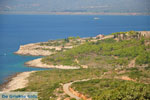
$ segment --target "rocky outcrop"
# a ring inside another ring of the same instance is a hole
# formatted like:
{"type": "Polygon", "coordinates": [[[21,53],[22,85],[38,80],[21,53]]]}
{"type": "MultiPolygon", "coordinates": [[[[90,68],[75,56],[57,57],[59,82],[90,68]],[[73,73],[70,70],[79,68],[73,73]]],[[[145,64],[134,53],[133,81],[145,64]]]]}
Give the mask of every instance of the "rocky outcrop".
{"type": "Polygon", "coordinates": [[[40,59],[36,59],[25,63],[26,66],[31,67],[44,68],[52,68],[65,69],[78,69],[81,67],[75,67],[77,66],[72,67],[74,66],[70,66],[56,65],[49,65],[42,63],[41,59],[42,61],[42,58],[38,58],[40,59]]]}
{"type": "Polygon", "coordinates": [[[54,53],[54,52],[49,51],[52,49],[59,50],[61,50],[61,47],[57,47],[47,46],[41,46],[40,43],[31,43],[33,44],[21,45],[18,51],[16,52],[15,53],[15,54],[24,55],[39,56],[47,56],[54,53]]]}

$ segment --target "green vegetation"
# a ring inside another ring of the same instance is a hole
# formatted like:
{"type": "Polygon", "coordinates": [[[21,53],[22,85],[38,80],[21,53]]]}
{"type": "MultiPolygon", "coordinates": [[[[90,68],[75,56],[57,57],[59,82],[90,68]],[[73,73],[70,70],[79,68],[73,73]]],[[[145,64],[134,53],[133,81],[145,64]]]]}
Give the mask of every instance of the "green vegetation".
{"type": "Polygon", "coordinates": [[[74,40],[72,39],[76,40],[74,39],[80,39],[80,37],[78,36],[76,37],[68,37],[69,40],[74,40]]]}
{"type": "Polygon", "coordinates": [[[118,35],[122,34],[132,36],[136,36],[141,33],[134,31],[130,31],[128,32],[120,32],[112,33],[112,35],[118,35]]]}
{"type": "Polygon", "coordinates": [[[120,75],[126,75],[130,77],[131,78],[143,83],[150,83],[150,66],[147,67],[143,68],[135,68],[137,67],[133,68],[129,68],[125,69],[125,73],[120,75]]]}
{"type": "Polygon", "coordinates": [[[49,49],[51,48],[36,48],[36,50],[45,50],[53,52],[57,52],[59,51],[54,48],[49,49]]]}
{"type": "Polygon", "coordinates": [[[139,54],[136,60],[136,63],[141,65],[142,64],[150,64],[150,52],[144,52],[140,54],[139,54]]]}
{"type": "MultiPolygon", "coordinates": [[[[86,96],[94,98],[91,100],[149,100],[150,98],[150,85],[143,84],[146,83],[150,83],[150,67],[145,67],[147,68],[142,68],[140,69],[136,68],[122,69],[119,71],[125,70],[123,74],[119,74],[116,72],[112,70],[112,73],[106,74],[107,78],[108,78],[109,75],[111,79],[99,79],[92,80],[85,82],[79,82],[72,85],[73,88],[81,93],[85,94],[86,96]],[[141,83],[139,83],[114,79],[114,77],[119,76],[123,76],[126,75],[132,78],[138,80],[136,81],[141,83]]],[[[91,69],[87,69],[69,70],[62,70],[56,69],[43,71],[39,71],[33,74],[29,77],[29,83],[27,87],[26,88],[15,90],[18,91],[35,91],[39,92],[39,100],[49,100],[49,98],[51,98],[50,100],[56,100],[57,96],[55,93],[56,89],[61,88],[63,87],[60,85],[66,83],[71,82],[76,80],[89,79],[96,78],[100,78],[103,73],[108,71],[104,69],[92,68],[91,69]]],[[[58,93],[63,93],[63,90],[59,90],[58,93]]],[[[62,97],[65,99],[66,95],[62,97]]]]}
{"type": "Polygon", "coordinates": [[[70,37],[63,39],[54,40],[50,40],[47,42],[41,42],[40,45],[43,46],[64,46],[69,44],[70,43],[72,45],[79,45],[80,43],[80,41],[77,41],[81,38],[78,36],[76,37],[70,37]]]}
{"type": "Polygon", "coordinates": [[[26,88],[15,90],[18,91],[35,91],[39,92],[39,98],[37,99],[41,100],[56,100],[56,94],[54,94],[55,90],[60,87],[61,87],[60,83],[65,83],[70,82],[76,80],[91,78],[96,78],[101,76],[104,71],[103,69],[87,69],[71,70],[64,70],[52,69],[54,70],[39,71],[33,74],[29,77],[29,83],[27,87],[26,88]],[[51,96],[51,99],[50,98],[51,96]]]}
{"type": "Polygon", "coordinates": [[[127,32],[119,32],[113,33],[111,34],[115,36],[113,37],[119,41],[129,39],[127,40],[132,39],[138,39],[142,37],[141,33],[139,32],[134,31],[131,31],[127,32]]]}
{"type": "MultiPolygon", "coordinates": [[[[134,38],[130,39],[122,40],[118,42],[114,39],[113,38],[109,39],[102,40],[95,42],[87,42],[83,44],[73,48],[64,52],[56,53],[58,54],[53,55],[43,58],[42,62],[49,64],[65,65],[78,66],[83,65],[87,65],[90,67],[97,67],[103,65],[105,66],[107,63],[107,65],[116,66],[116,65],[127,66],[132,59],[136,59],[136,63],[137,65],[148,64],[150,63],[150,52],[149,54],[150,45],[146,45],[146,41],[149,42],[150,40],[146,38],[142,38],[134,38]],[[75,59],[79,60],[80,65],[76,63],[75,59]],[[103,58],[105,59],[102,59],[103,58]],[[99,59],[101,60],[98,60],[99,59]],[[92,64],[93,63],[95,64],[92,64]]],[[[137,37],[133,35],[138,34],[136,33],[137,32],[131,31],[127,33],[135,37],[137,37]]],[[[117,33],[115,34],[119,34],[121,33],[117,33]]],[[[122,32],[121,34],[123,34],[122,32]]]]}
{"type": "Polygon", "coordinates": [[[140,83],[136,83],[131,81],[127,81],[114,79],[94,79],[96,80],[91,80],[84,82],[78,82],[73,84],[72,86],[73,88],[81,93],[88,95],[90,97],[92,97],[92,100],[149,100],[150,98],[150,85],[148,85],[140,83]]]}
{"type": "MultiPolygon", "coordinates": [[[[150,38],[142,37],[140,33],[133,31],[128,32],[121,32],[113,33],[114,38],[105,39],[96,41],[92,38],[81,39],[78,37],[69,37],[65,39],[57,40],[52,40],[47,42],[40,45],[53,46],[62,46],[63,50],[49,56],[43,58],[41,62],[52,65],[81,66],[85,65],[89,67],[88,69],[66,70],[60,70],[56,69],[43,71],[39,71],[33,74],[29,78],[29,82],[28,86],[22,89],[15,90],[17,91],[35,91],[39,92],[39,100],[56,100],[59,94],[63,94],[62,84],[78,80],[86,79],[90,79],[94,78],[94,80],[90,80],[85,82],[78,82],[73,84],[72,87],[76,90],[85,95],[92,98],[92,100],[150,100],[150,42],[150,38]],[[121,80],[123,75],[127,77],[132,78],[133,81],[129,81],[121,80]],[[136,67],[132,68],[127,67],[132,61],[136,61],[134,63],[136,67]],[[63,48],[67,46],[74,46],[70,49],[63,48]],[[104,72],[108,72],[105,75],[104,72]],[[90,41],[94,40],[95,42],[90,41]]],[[[67,95],[63,95],[62,98],[63,99],[69,96],[67,95]]],[[[51,51],[56,51],[55,49],[51,49],[51,51]]],[[[76,100],[72,98],[71,98],[71,100],[76,100]]],[[[49,50],[48,48],[44,50],[49,50]]]]}

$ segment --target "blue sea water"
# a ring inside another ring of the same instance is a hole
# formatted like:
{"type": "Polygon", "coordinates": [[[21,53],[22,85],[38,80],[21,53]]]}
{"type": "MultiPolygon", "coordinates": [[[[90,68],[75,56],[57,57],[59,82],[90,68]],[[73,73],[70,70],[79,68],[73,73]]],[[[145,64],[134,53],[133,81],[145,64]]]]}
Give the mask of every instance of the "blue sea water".
{"type": "Polygon", "coordinates": [[[147,31],[150,30],[150,16],[107,16],[87,15],[0,15],[0,83],[4,82],[6,77],[7,77],[17,72],[29,71],[34,70],[43,70],[39,68],[31,68],[24,66],[24,62],[34,59],[39,57],[13,55],[13,52],[17,51],[20,45],[50,40],[55,39],[65,38],[71,36],[89,37],[98,35],[99,34],[109,34],[113,32],[126,31],[132,30],[139,31],[143,30],[147,31]],[[99,20],[94,20],[95,16],[99,18],[99,20]]]}

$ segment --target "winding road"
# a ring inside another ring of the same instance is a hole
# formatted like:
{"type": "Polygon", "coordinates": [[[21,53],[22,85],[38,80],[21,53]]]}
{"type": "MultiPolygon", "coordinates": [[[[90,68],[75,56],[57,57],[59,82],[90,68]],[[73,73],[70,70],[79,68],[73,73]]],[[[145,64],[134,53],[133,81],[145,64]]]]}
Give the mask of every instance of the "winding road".
{"type": "Polygon", "coordinates": [[[87,81],[92,79],[84,79],[82,80],[78,80],[68,83],[64,84],[63,87],[64,92],[72,98],[75,98],[76,100],[80,100],[81,98],[73,94],[69,89],[73,83],[78,82],[87,81]]]}
{"type": "MultiPolygon", "coordinates": [[[[72,98],[75,98],[77,100],[83,99],[73,94],[69,89],[73,83],[86,81],[96,79],[102,79],[104,75],[108,74],[110,72],[105,72],[100,76],[102,77],[96,78],[86,79],[78,80],[64,84],[63,87],[64,92],[72,98]]],[[[136,82],[136,80],[129,78],[131,77],[125,76],[120,77],[122,78],[118,78],[118,79],[131,81],[136,82]]],[[[117,79],[117,78],[116,77],[116,79],[117,79]]]]}
{"type": "Polygon", "coordinates": [[[70,82],[72,83],[67,83],[63,85],[63,88],[64,92],[72,98],[75,98],[76,100],[80,100],[81,98],[75,95],[71,92],[70,93],[69,87],[75,82],[70,82]]]}

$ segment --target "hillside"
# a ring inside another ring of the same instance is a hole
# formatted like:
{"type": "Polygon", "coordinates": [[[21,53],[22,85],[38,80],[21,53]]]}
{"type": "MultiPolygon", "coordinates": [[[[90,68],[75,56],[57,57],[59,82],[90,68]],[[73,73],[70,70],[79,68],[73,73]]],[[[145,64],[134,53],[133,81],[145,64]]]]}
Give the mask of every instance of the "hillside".
{"type": "MultiPolygon", "coordinates": [[[[150,51],[149,53],[150,47],[150,31],[143,31],[139,32],[133,31],[128,32],[117,32],[107,36],[99,35],[96,37],[86,38],[84,42],[69,49],[64,51],[58,52],[42,58],[42,63],[47,65],[64,66],[81,67],[78,69],[72,69],[68,70],[64,69],[57,69],[42,71],[38,71],[32,74],[28,79],[29,80],[28,84],[25,88],[14,90],[17,91],[37,91],[39,94],[38,100],[76,100],[75,97],[85,100],[144,100],[149,100],[150,98],[150,51]],[[70,94],[75,96],[70,96],[70,94]],[[69,91],[69,93],[65,91],[69,91]]],[[[48,45],[47,42],[40,44],[42,45],[48,45]]]]}
{"type": "Polygon", "coordinates": [[[51,55],[43,58],[42,61],[42,62],[46,64],[59,65],[79,66],[82,67],[82,65],[85,65],[92,68],[93,67],[104,67],[113,68],[126,67],[145,66],[149,64],[150,62],[150,51],[149,53],[150,45],[150,40],[149,36],[144,36],[143,32],[142,34],[139,32],[131,31],[129,32],[121,32],[113,33],[114,36],[115,37],[102,40],[94,41],[90,41],[90,40],[83,44],[73,48],[64,52],[60,52],[54,55],[51,55]]]}
{"type": "Polygon", "coordinates": [[[149,96],[150,90],[150,85],[145,84],[141,83],[136,83],[131,81],[127,81],[115,79],[94,79],[96,80],[92,80],[84,82],[79,82],[72,85],[72,87],[76,87],[75,89],[81,93],[86,94],[88,98],[92,97],[92,99],[90,100],[143,100],[141,99],[146,100],[150,99],[150,94],[149,96]]]}

